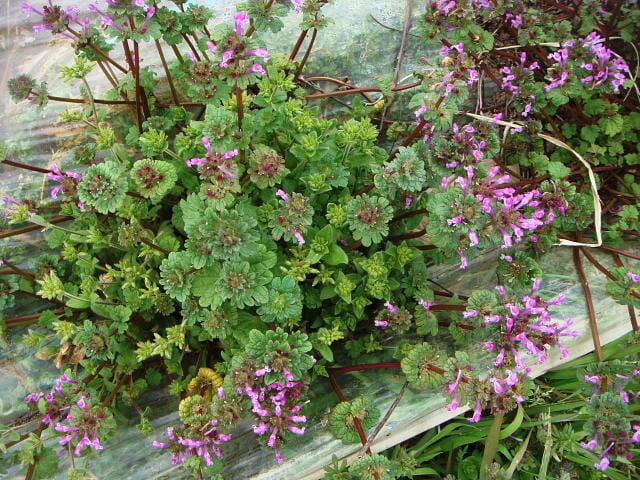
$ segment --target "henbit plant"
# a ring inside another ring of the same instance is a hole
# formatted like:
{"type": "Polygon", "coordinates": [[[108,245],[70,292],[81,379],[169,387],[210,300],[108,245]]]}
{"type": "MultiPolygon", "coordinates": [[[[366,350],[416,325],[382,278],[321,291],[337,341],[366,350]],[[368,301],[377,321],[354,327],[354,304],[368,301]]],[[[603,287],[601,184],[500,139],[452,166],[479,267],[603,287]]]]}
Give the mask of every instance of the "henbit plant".
{"type": "MultiPolygon", "coordinates": [[[[45,175],[53,182],[50,206],[17,193],[3,198],[1,239],[43,229],[50,253],[25,267],[17,250],[2,249],[0,307],[13,308],[16,295],[35,298],[55,308],[42,313],[4,319],[2,330],[34,324],[21,341],[67,370],[64,382],[85,377],[82,388],[26,396],[31,406],[36,399],[46,420],[49,396],[57,424],[46,421],[33,431],[3,443],[6,448],[25,442],[9,459],[24,464],[29,479],[49,477],[57,466],[52,448],[39,436],[45,431],[87,462],[111,428],[110,412],[123,402],[137,407],[135,398],[170,374],[170,392],[180,396],[180,425],[168,428],[165,439],[154,442],[199,478],[217,475],[225,445],[240,417],[249,418],[257,438],[282,463],[281,446],[294,435],[303,435],[310,420],[313,382],[329,376],[340,402],[332,416],[332,430],[341,439],[369,444],[365,430],[374,425],[377,413],[358,399],[348,402],[334,378],[345,371],[401,367],[410,387],[440,389],[452,410],[469,402],[474,424],[487,412],[495,414],[497,433],[504,415],[525,403],[530,391],[528,359],[544,364],[552,347],[567,356],[562,338],[575,335],[571,319],[555,319],[550,310],[563,299],[544,300],[539,290],[541,271],[535,259],[556,245],[571,245],[587,301],[591,301],[581,262],[582,255],[611,278],[610,294],[627,306],[634,329],[638,275],[618,258],[640,259],[621,248],[627,235],[638,235],[639,94],[631,69],[639,12],[617,1],[611,9],[598,1],[574,6],[511,1],[427,2],[414,24],[425,45],[440,45],[439,56],[412,74],[418,81],[404,86],[388,77],[377,87],[358,88],[334,77],[306,77],[303,73],[319,32],[329,21],[321,11],[327,0],[286,1],[258,0],[240,3],[232,23],[209,28],[213,10],[179,1],[106,0],[105,5],[89,5],[89,16],[74,7],[21,5],[41,21],[34,30],[48,30],[76,49],[76,60],[60,69],[63,80],[80,85],[80,98],[55,97],[45,83],[23,73],[8,82],[12,98],[43,108],[53,100],[77,106],[60,114],[62,122],[86,127],[83,142],[63,164],[76,163],[76,170],[63,170],[59,161],[46,168],[30,165],[8,146],[2,150],[2,164],[45,175]],[[466,297],[430,288],[428,265],[452,263],[464,269],[479,252],[498,246],[498,286],[466,297]],[[291,7],[302,13],[301,32],[289,56],[271,55],[256,33],[278,30],[291,7]],[[335,361],[387,348],[392,348],[397,362],[331,367],[335,361]],[[356,101],[326,116],[315,102],[364,93],[368,103],[356,101]],[[584,247],[598,247],[613,253],[618,268],[609,273],[584,247]],[[112,88],[99,99],[86,77],[98,66],[112,88]],[[146,45],[158,52],[162,72],[141,64],[146,45]],[[171,99],[159,97],[160,75],[166,80],[171,99]],[[411,331],[421,336],[413,345],[398,339],[411,331]],[[340,90],[323,91],[317,82],[340,84],[340,90]],[[584,243],[584,232],[595,235],[595,242],[584,243]],[[92,427],[76,425],[85,416],[92,427]],[[125,62],[114,57],[121,46],[125,62]],[[167,45],[176,59],[166,60],[167,45]]],[[[412,458],[367,455],[349,468],[334,463],[329,478],[393,478],[410,475],[412,458]]],[[[619,440],[597,443],[599,470],[626,458],[619,440]]],[[[479,473],[484,477],[493,455],[489,450],[479,473]]],[[[149,421],[141,410],[141,430],[149,431],[149,421]]],[[[71,472],[79,479],[87,464],[71,472]]],[[[600,403],[618,401],[603,395],[600,403]]]]}

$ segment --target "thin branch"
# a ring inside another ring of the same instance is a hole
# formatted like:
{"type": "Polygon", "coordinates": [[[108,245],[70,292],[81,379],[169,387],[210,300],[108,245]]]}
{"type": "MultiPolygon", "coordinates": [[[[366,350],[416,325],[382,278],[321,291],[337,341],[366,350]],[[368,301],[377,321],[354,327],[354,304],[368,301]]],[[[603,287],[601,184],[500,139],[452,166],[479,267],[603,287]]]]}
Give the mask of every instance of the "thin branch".
{"type": "Polygon", "coordinates": [[[580,257],[580,247],[573,247],[573,256],[574,264],[584,292],[588,316],[589,316],[589,324],[592,336],[593,343],[596,354],[599,361],[602,362],[604,359],[597,326],[597,320],[592,298],[587,278],[585,276],[580,257]]]}
{"type": "MultiPolygon", "coordinates": [[[[43,226],[34,224],[10,230],[0,231],[0,239],[8,238],[14,236],[34,231],[43,229],[43,226]]],[[[55,224],[60,223],[74,219],[74,217],[68,216],[59,216],[46,220],[50,224],[55,224]]]]}
{"type": "Polygon", "coordinates": [[[173,100],[175,104],[179,104],[179,100],[175,86],[172,79],[160,41],[157,38],[155,41],[156,48],[159,54],[171,92],[173,100]]]}
{"type": "Polygon", "coordinates": [[[314,27],[312,34],[309,44],[305,53],[298,67],[294,79],[301,75],[301,73],[308,59],[316,39],[318,30],[314,27]]]}
{"type": "Polygon", "coordinates": [[[391,405],[384,416],[370,435],[366,442],[358,453],[357,458],[361,457],[369,450],[370,446],[373,442],[382,429],[389,419],[393,412],[396,408],[400,402],[408,386],[408,382],[405,381],[400,391],[391,405]]]}

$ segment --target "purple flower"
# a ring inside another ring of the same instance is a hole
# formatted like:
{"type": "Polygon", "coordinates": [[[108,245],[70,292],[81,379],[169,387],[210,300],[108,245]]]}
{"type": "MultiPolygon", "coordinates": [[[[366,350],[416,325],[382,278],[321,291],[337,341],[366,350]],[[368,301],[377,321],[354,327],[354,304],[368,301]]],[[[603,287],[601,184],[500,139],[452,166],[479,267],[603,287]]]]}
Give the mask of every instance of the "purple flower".
{"type": "Polygon", "coordinates": [[[419,305],[423,307],[425,311],[429,311],[432,304],[432,302],[425,301],[424,299],[420,299],[418,302],[419,305]]]}
{"type": "Polygon", "coordinates": [[[290,0],[296,12],[300,12],[304,3],[305,0],[290,0]]]}
{"type": "Polygon", "coordinates": [[[640,282],[640,274],[635,274],[629,271],[625,274],[630,280],[630,285],[633,286],[640,282]]]}
{"type": "Polygon", "coordinates": [[[387,300],[384,304],[384,305],[392,315],[396,315],[397,313],[397,311],[394,305],[393,305],[388,301],[387,300]]]}
{"type": "Polygon", "coordinates": [[[468,419],[469,422],[476,423],[480,421],[481,417],[481,409],[482,411],[481,404],[479,397],[476,401],[476,403],[472,417],[468,419]]]}
{"type": "Polygon", "coordinates": [[[289,202],[289,198],[285,191],[281,189],[280,189],[276,191],[276,196],[281,198],[284,202],[289,202]]]}
{"type": "Polygon", "coordinates": [[[405,209],[409,209],[411,204],[413,200],[413,198],[411,197],[405,197],[405,209]]]}
{"type": "Polygon", "coordinates": [[[265,76],[266,72],[262,65],[258,64],[254,64],[245,71],[245,73],[256,73],[262,75],[260,76],[265,76]]]}
{"type": "Polygon", "coordinates": [[[583,378],[584,378],[584,380],[593,384],[598,384],[600,380],[599,376],[596,375],[592,376],[585,374],[583,378]]]}
{"type": "Polygon", "coordinates": [[[305,240],[302,234],[300,233],[295,229],[291,229],[290,232],[291,233],[292,233],[298,242],[299,245],[303,245],[305,242],[305,240]]]}
{"type": "Polygon", "coordinates": [[[269,54],[267,50],[262,48],[258,48],[258,49],[251,50],[246,52],[245,55],[252,55],[260,57],[267,61],[269,54]]]}
{"type": "Polygon", "coordinates": [[[498,228],[502,234],[504,243],[501,248],[510,248],[513,244],[513,236],[515,236],[515,241],[520,242],[524,235],[524,230],[533,231],[545,223],[535,217],[540,215],[533,214],[530,219],[526,217],[522,210],[527,207],[535,207],[539,205],[539,201],[535,199],[540,195],[537,189],[522,195],[501,198],[503,208],[491,214],[498,223],[498,228]]]}
{"type": "Polygon", "coordinates": [[[246,12],[239,12],[234,15],[235,29],[234,28],[235,33],[238,38],[242,37],[243,33],[243,29],[246,21],[248,20],[248,16],[246,12]]]}
{"type": "Polygon", "coordinates": [[[83,176],[72,171],[61,172],[55,162],[51,166],[52,171],[47,174],[48,178],[61,183],[52,189],[51,194],[52,198],[56,199],[61,190],[68,195],[73,195],[77,190],[77,186],[83,176]]]}
{"type": "Polygon", "coordinates": [[[219,64],[219,67],[223,68],[227,68],[229,67],[228,62],[233,56],[235,52],[233,50],[229,50],[222,53],[222,60],[219,64]]]}

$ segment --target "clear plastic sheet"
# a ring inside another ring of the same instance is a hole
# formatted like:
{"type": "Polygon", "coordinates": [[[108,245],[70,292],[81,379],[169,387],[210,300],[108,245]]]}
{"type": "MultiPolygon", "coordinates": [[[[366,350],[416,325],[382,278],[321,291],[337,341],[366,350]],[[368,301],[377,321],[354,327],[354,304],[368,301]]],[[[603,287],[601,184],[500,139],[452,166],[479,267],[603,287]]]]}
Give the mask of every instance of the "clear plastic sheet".
{"type": "MultiPolygon", "coordinates": [[[[375,85],[377,77],[391,72],[398,52],[406,2],[402,0],[381,0],[374,2],[362,0],[336,0],[325,10],[335,23],[320,33],[308,65],[313,74],[346,76],[357,86],[375,85]]],[[[229,480],[252,479],[314,479],[322,477],[322,467],[334,455],[344,459],[360,450],[358,445],[345,446],[333,438],[325,426],[329,409],[338,402],[327,380],[320,379],[314,384],[308,432],[283,448],[284,464],[277,465],[270,449],[262,448],[246,425],[241,425],[225,449],[225,478],[229,480]]],[[[106,442],[104,450],[91,461],[90,469],[97,479],[174,479],[187,478],[178,467],[170,467],[169,455],[151,446],[152,439],[162,440],[165,427],[177,423],[177,399],[165,389],[156,389],[145,394],[138,402],[142,408],[150,407],[152,423],[156,430],[150,437],[136,430],[137,416],[133,410],[127,413],[128,422],[121,422],[117,435],[106,442]]],[[[65,39],[54,39],[46,32],[36,34],[31,31],[32,19],[21,12],[18,0],[9,0],[0,7],[0,69],[2,86],[10,77],[27,72],[39,81],[47,81],[51,94],[73,97],[78,91],[58,79],[58,65],[68,63],[73,54],[65,39]]],[[[66,106],[52,103],[43,112],[10,102],[6,88],[0,90],[0,140],[8,142],[15,151],[16,159],[35,166],[47,166],[56,161],[67,167],[71,147],[83,142],[83,131],[59,124],[55,114],[66,106]]],[[[11,350],[0,352],[0,423],[22,423],[25,406],[20,400],[27,392],[47,388],[57,375],[51,362],[35,359],[33,349],[15,345],[11,350]]],[[[583,334],[567,344],[572,359],[592,350],[583,293],[572,265],[570,248],[556,248],[542,260],[546,275],[541,289],[550,296],[564,293],[568,299],[556,312],[558,316],[575,318],[577,327],[583,334]]],[[[389,447],[441,423],[464,411],[464,406],[453,413],[443,409],[444,399],[438,392],[414,392],[409,389],[372,447],[375,452],[389,447]]],[[[372,396],[382,412],[387,410],[404,381],[390,369],[339,375],[338,381],[347,397],[372,396]]],[[[596,308],[602,344],[607,343],[629,331],[626,309],[608,297],[604,288],[607,279],[585,264],[596,308]]],[[[433,269],[433,278],[461,295],[495,284],[495,252],[487,252],[462,273],[454,268],[433,269]]],[[[49,194],[44,176],[0,165],[0,194],[22,199],[36,195],[45,202],[49,194]]],[[[292,13],[283,32],[263,37],[272,51],[288,52],[297,35],[300,16],[292,13]]],[[[27,262],[31,252],[43,252],[42,236],[35,233],[12,239],[8,245],[27,262]],[[22,250],[16,250],[17,242],[28,245],[22,250]]],[[[420,58],[434,55],[409,36],[400,77],[405,78],[420,62],[420,58]]],[[[203,2],[217,10],[216,22],[230,21],[236,1],[203,2]]],[[[14,310],[16,315],[34,312],[42,305],[32,302],[20,302],[14,310]]],[[[98,69],[89,80],[99,97],[106,87],[98,69]]],[[[159,66],[155,51],[149,50],[144,63],[159,66]]],[[[390,360],[379,356],[359,359],[361,363],[390,360]]],[[[561,362],[558,357],[551,355],[545,370],[561,362]]],[[[6,477],[12,480],[22,478],[15,468],[6,477]]],[[[599,256],[599,261],[608,266],[608,256],[599,256]]],[[[23,334],[25,329],[15,329],[11,335],[23,334]]],[[[61,5],[74,3],[62,0],[61,5]]],[[[57,478],[67,478],[62,472],[57,478]]]]}

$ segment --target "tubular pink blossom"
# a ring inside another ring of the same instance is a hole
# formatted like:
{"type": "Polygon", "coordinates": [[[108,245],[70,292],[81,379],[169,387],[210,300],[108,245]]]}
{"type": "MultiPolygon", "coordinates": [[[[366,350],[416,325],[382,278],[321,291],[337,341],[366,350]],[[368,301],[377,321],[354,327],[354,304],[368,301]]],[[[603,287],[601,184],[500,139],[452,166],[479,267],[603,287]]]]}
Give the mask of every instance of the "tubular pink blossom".
{"type": "Polygon", "coordinates": [[[481,417],[481,404],[480,399],[477,399],[475,407],[474,412],[471,418],[468,419],[469,422],[476,423],[480,421],[481,417]]]}
{"type": "Polygon", "coordinates": [[[276,447],[274,450],[274,453],[276,460],[279,464],[283,463],[283,458],[278,449],[276,447]]]}
{"type": "Polygon", "coordinates": [[[301,245],[305,244],[305,240],[301,233],[294,229],[292,229],[291,228],[290,233],[292,233],[298,242],[299,245],[301,245]]]}
{"type": "Polygon", "coordinates": [[[420,299],[418,302],[419,305],[424,308],[425,311],[429,311],[432,304],[433,303],[423,300],[425,299],[420,299]]]}
{"type": "Polygon", "coordinates": [[[248,18],[248,16],[246,12],[239,12],[234,15],[235,29],[234,28],[235,33],[238,38],[242,37],[244,25],[248,18]]]}
{"type": "Polygon", "coordinates": [[[276,191],[276,196],[281,198],[284,202],[289,202],[289,198],[287,194],[281,189],[280,189],[276,191]]]}
{"type": "Polygon", "coordinates": [[[274,427],[270,436],[267,442],[267,446],[268,446],[272,448],[276,445],[275,444],[277,437],[278,428],[276,427],[274,427]]]}
{"type": "Polygon", "coordinates": [[[397,314],[397,310],[396,309],[389,301],[385,301],[384,305],[392,315],[396,315],[397,314]]]}

